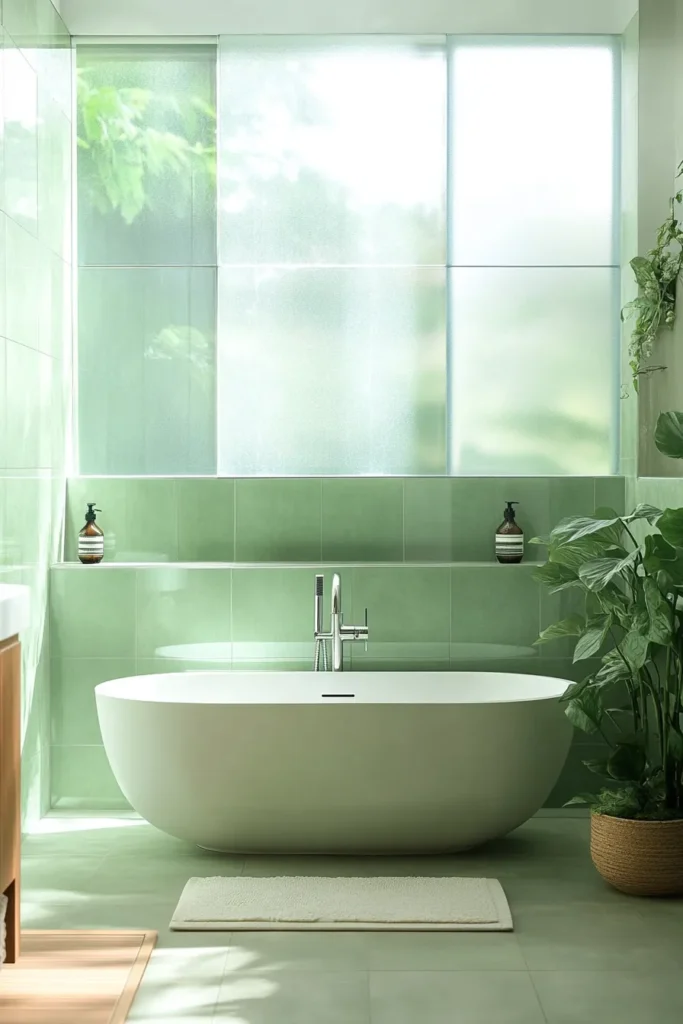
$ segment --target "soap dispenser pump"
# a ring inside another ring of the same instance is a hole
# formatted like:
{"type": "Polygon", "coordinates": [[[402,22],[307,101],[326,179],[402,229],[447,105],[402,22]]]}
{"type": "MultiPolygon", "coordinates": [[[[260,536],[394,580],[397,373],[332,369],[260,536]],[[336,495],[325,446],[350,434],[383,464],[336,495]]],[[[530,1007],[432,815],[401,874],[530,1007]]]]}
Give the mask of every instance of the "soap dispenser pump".
{"type": "Polygon", "coordinates": [[[495,552],[498,562],[506,564],[518,563],[522,561],[524,550],[524,538],[523,531],[516,521],[514,507],[519,502],[508,501],[504,513],[504,519],[497,530],[495,536],[495,552]]]}
{"type": "Polygon", "coordinates": [[[96,564],[102,561],[104,551],[104,533],[96,523],[96,512],[102,511],[95,508],[95,503],[88,503],[84,526],[78,534],[78,557],[83,564],[96,564]]]}

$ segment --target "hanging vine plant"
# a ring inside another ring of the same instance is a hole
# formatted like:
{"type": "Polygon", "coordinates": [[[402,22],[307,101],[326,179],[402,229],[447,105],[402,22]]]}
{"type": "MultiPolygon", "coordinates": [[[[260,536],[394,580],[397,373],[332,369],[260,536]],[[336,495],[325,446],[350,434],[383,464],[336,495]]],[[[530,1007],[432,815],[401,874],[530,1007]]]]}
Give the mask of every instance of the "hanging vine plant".
{"type": "MultiPolygon", "coordinates": [[[[676,289],[679,276],[683,269],[683,229],[677,217],[677,206],[683,202],[683,189],[671,196],[669,203],[669,215],[657,232],[655,247],[644,256],[637,256],[629,262],[640,290],[638,297],[626,304],[621,311],[622,322],[631,317],[636,318],[629,345],[630,367],[632,372],[634,391],[638,391],[639,377],[666,368],[660,365],[643,365],[651,357],[656,340],[664,328],[672,328],[676,317],[676,289]]],[[[677,169],[676,180],[683,174],[683,161],[677,169]]]]}

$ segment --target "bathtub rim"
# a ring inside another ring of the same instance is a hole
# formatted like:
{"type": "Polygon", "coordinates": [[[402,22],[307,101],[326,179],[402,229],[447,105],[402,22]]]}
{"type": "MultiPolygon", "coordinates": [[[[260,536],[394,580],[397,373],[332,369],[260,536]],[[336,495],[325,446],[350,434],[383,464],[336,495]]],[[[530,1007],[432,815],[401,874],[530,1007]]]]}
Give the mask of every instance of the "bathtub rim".
{"type": "Polygon", "coordinates": [[[222,669],[156,673],[121,677],[101,682],[94,687],[96,699],[114,700],[137,704],[260,707],[284,705],[315,706],[326,704],[340,704],[360,706],[403,705],[486,706],[557,702],[575,681],[565,678],[522,673],[457,670],[427,671],[423,670],[353,671],[337,675],[307,671],[231,670],[222,669]],[[501,687],[518,683],[528,687],[529,693],[500,692],[483,699],[482,687],[487,679],[501,687]],[[219,680],[226,690],[222,698],[220,692],[199,699],[197,684],[210,682],[215,688],[219,680]],[[460,685],[461,692],[436,692],[448,681],[460,685]],[[434,689],[426,700],[419,684],[428,684],[434,689]],[[242,694],[230,693],[231,686],[242,683],[245,687],[242,694]],[[265,684],[272,693],[260,691],[262,699],[255,699],[259,684],[265,684]],[[414,692],[403,692],[411,681],[414,685],[414,692]],[[288,692],[282,687],[285,681],[291,684],[288,692]],[[462,689],[469,680],[471,690],[462,689]]]}

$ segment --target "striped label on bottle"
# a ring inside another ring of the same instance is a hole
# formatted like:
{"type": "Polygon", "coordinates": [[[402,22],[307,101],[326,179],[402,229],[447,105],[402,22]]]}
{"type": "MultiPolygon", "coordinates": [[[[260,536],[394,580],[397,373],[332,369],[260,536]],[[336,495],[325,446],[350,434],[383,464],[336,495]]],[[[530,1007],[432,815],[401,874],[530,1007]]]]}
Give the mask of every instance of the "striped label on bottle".
{"type": "Polygon", "coordinates": [[[524,538],[523,534],[496,534],[495,539],[495,553],[502,556],[509,555],[523,555],[524,549],[524,538]]]}
{"type": "Polygon", "coordinates": [[[96,536],[94,535],[87,536],[79,536],[78,543],[78,555],[92,556],[97,555],[103,556],[104,552],[104,539],[103,535],[96,536]]]}

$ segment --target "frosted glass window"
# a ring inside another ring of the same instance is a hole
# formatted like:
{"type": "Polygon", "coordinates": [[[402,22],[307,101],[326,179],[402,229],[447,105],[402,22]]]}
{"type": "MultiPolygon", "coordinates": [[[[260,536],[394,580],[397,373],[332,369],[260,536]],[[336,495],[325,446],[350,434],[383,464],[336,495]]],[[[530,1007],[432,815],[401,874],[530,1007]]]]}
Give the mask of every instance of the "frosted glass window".
{"type": "Polygon", "coordinates": [[[450,271],[450,328],[455,341],[451,355],[450,372],[452,411],[452,472],[465,475],[596,475],[613,473],[613,437],[618,385],[615,341],[618,319],[618,271],[607,268],[458,268],[450,271]]]}
{"type": "MultiPolygon", "coordinates": [[[[79,44],[77,48],[78,466],[83,474],[359,475],[387,474],[541,475],[611,473],[616,463],[618,395],[618,173],[619,41],[598,37],[367,36],[221,36],[217,46],[182,43],[79,44]]],[[[59,117],[53,138],[41,121],[44,110],[59,114],[60,98],[39,96],[36,146],[34,72],[9,53],[9,75],[25,81],[24,99],[5,114],[5,142],[29,169],[22,179],[5,183],[13,219],[28,226],[66,166],[59,117]]],[[[41,218],[41,237],[56,255],[67,257],[66,215],[41,218]]]]}
{"type": "Polygon", "coordinates": [[[9,36],[5,34],[2,55],[3,80],[0,84],[3,93],[4,119],[4,210],[14,221],[33,234],[37,234],[38,200],[38,165],[37,142],[38,120],[37,97],[37,77],[21,50],[14,46],[9,36]]]}
{"type": "Polygon", "coordinates": [[[79,406],[80,472],[84,474],[212,474],[215,470],[215,268],[142,268],[124,269],[92,268],[79,271],[79,406]]]}
{"type": "Polygon", "coordinates": [[[450,264],[471,266],[538,265],[610,265],[616,263],[614,201],[615,139],[615,49],[610,42],[545,41],[472,43],[455,40],[451,48],[451,245],[450,264]]]}
{"type": "Polygon", "coordinates": [[[215,88],[215,46],[138,46],[82,46],[78,48],[77,101],[78,123],[78,244],[80,265],[216,265],[215,147],[216,113],[215,88]]]}
{"type": "Polygon", "coordinates": [[[220,89],[219,252],[221,264],[270,263],[301,264],[445,264],[446,58],[444,41],[367,37],[354,40],[296,39],[238,39],[222,36],[220,52],[220,89]]]}
{"type": "Polygon", "coordinates": [[[222,268],[219,272],[219,473],[224,475],[363,474],[443,472],[445,464],[445,399],[446,385],[445,270],[436,268],[260,268],[222,268]]]}

